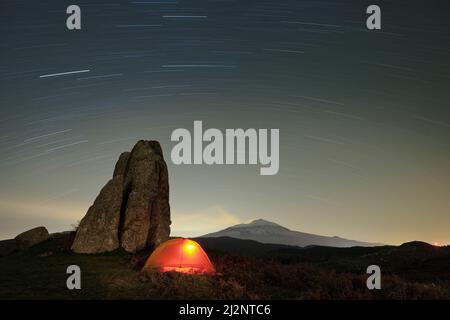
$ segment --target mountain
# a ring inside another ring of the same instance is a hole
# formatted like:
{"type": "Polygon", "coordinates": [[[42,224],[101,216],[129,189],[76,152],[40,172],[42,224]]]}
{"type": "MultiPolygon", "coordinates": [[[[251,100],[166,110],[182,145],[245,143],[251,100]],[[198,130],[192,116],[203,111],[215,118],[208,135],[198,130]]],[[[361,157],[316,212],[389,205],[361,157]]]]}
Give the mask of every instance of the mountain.
{"type": "Polygon", "coordinates": [[[303,247],[312,246],[350,247],[357,246],[378,246],[382,244],[370,243],[346,239],[335,236],[333,237],[323,236],[296,231],[291,230],[275,223],[261,219],[257,219],[247,224],[240,224],[232,226],[222,230],[204,235],[201,237],[227,237],[252,240],[264,243],[280,244],[303,247]]]}

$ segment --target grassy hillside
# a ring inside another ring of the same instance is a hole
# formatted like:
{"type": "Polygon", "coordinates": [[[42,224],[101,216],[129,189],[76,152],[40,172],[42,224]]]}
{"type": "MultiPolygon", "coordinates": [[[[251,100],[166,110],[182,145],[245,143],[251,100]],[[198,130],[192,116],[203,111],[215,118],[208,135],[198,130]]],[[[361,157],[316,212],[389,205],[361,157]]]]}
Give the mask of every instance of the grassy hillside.
{"type": "Polygon", "coordinates": [[[435,299],[450,298],[448,271],[442,273],[442,278],[431,281],[439,267],[448,266],[449,257],[447,248],[436,254],[433,248],[418,249],[414,246],[340,249],[319,247],[311,248],[284,247],[236,241],[223,239],[215,243],[200,239],[219,273],[217,276],[192,276],[174,273],[145,273],[139,272],[149,253],[142,253],[134,255],[119,251],[105,254],[93,255],[74,254],[69,251],[71,235],[51,239],[35,247],[0,258],[0,299],[222,299],[435,299]],[[365,268],[368,262],[382,261],[384,266],[393,266],[382,278],[382,291],[371,291],[366,288],[365,268]],[[82,273],[82,290],[67,290],[66,285],[66,267],[73,264],[80,266],[82,273]],[[405,263],[404,257],[410,268],[405,277],[401,271],[405,263]],[[240,256],[226,247],[241,248],[240,256]],[[415,266],[406,257],[417,262],[415,266]],[[252,245],[259,248],[252,251],[252,245]],[[405,251],[404,256],[397,253],[405,251]]]}

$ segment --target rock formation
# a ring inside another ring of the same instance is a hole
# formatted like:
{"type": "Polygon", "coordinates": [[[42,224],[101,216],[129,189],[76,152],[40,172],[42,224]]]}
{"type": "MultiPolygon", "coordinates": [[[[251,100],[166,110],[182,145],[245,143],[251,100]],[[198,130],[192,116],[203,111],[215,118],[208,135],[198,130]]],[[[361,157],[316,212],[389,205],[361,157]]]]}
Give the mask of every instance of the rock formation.
{"type": "Polygon", "coordinates": [[[18,248],[23,250],[38,244],[48,239],[49,238],[49,234],[48,230],[44,227],[40,226],[42,227],[37,227],[30,230],[24,232],[20,234],[14,238],[15,242],[15,244],[18,248]]]}
{"type": "Polygon", "coordinates": [[[115,166],[113,177],[103,188],[79,225],[72,248],[75,253],[97,253],[115,250],[121,246],[128,252],[136,252],[149,246],[153,247],[168,239],[170,232],[170,214],[168,172],[160,144],[156,141],[145,141],[141,140],[134,147],[131,152],[125,152],[121,154],[115,166]]]}

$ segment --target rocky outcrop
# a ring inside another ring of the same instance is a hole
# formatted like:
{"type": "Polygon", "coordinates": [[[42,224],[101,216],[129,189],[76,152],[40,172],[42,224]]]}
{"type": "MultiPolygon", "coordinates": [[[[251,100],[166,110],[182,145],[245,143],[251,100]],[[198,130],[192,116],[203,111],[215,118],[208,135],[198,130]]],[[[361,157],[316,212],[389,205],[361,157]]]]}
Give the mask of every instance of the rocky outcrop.
{"type": "Polygon", "coordinates": [[[126,192],[128,196],[126,209],[123,222],[122,235],[122,246],[125,250],[133,252],[143,248],[146,243],[154,245],[167,240],[170,230],[167,221],[170,217],[169,198],[169,188],[167,168],[163,158],[162,151],[159,143],[153,141],[137,144],[128,157],[128,161],[124,181],[126,192]]]}
{"type": "Polygon", "coordinates": [[[97,253],[115,250],[119,247],[119,238],[118,231],[120,220],[120,212],[122,204],[123,192],[123,184],[121,176],[117,176],[109,181],[102,189],[92,205],[88,210],[85,216],[78,227],[74,242],[72,247],[73,251],[80,253],[97,253]]]}
{"type": "Polygon", "coordinates": [[[45,227],[41,226],[42,227],[37,227],[24,232],[20,234],[14,238],[17,248],[23,250],[38,244],[42,242],[47,240],[49,237],[49,233],[47,229],[45,227]]]}
{"type": "Polygon", "coordinates": [[[123,152],[119,157],[119,158],[115,166],[113,177],[120,176],[125,176],[128,162],[131,152],[123,152]]]}
{"type": "Polygon", "coordinates": [[[149,246],[153,247],[168,239],[170,232],[170,216],[168,172],[160,144],[156,141],[141,141],[136,144],[131,152],[125,152],[121,154],[115,166],[113,177],[104,187],[80,223],[72,247],[72,251],[80,253],[97,253],[115,250],[121,246],[128,252],[136,252],[149,246]]]}

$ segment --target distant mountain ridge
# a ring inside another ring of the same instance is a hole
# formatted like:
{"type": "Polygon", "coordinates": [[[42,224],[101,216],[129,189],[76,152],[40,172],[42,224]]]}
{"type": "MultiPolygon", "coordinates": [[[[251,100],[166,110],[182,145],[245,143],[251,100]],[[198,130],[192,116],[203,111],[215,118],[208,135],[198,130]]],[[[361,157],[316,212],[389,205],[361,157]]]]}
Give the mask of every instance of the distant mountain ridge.
{"type": "Polygon", "coordinates": [[[246,224],[238,224],[216,232],[206,234],[202,236],[203,238],[212,237],[228,237],[240,239],[244,239],[257,241],[263,243],[279,244],[302,247],[313,246],[347,247],[360,246],[366,247],[383,245],[378,243],[371,243],[341,238],[336,236],[332,237],[312,234],[291,230],[285,227],[263,219],[258,219],[246,224]]]}

